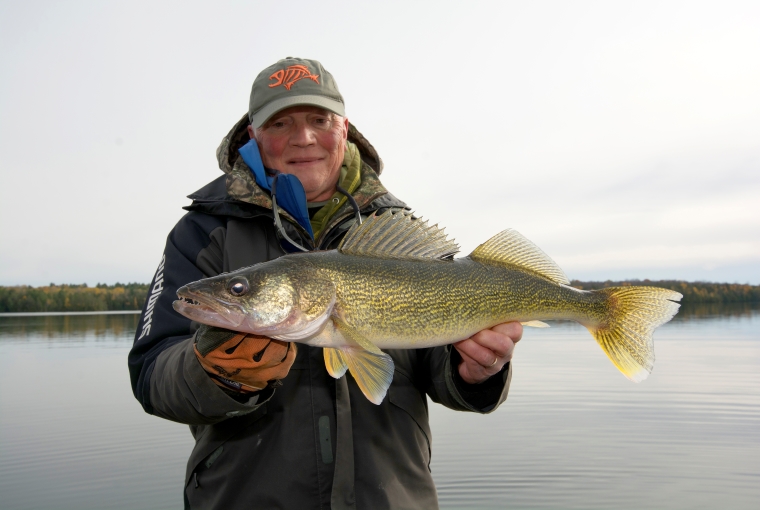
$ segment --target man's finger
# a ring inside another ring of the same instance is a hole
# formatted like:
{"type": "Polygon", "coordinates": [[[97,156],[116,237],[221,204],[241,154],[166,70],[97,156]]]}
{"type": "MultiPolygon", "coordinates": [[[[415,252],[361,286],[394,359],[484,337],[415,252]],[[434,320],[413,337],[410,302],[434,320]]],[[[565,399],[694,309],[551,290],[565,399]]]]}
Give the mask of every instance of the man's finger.
{"type": "Polygon", "coordinates": [[[459,366],[459,371],[460,375],[464,381],[473,384],[481,382],[498,373],[504,367],[505,361],[498,362],[489,367],[486,367],[478,361],[470,357],[465,353],[459,351],[462,361],[459,366]]]}
{"type": "Polygon", "coordinates": [[[514,346],[512,339],[508,336],[499,332],[491,330],[484,330],[477,333],[471,337],[471,340],[479,346],[492,352],[499,357],[509,356],[514,346]]]}
{"type": "Polygon", "coordinates": [[[490,330],[509,336],[513,343],[517,343],[521,339],[523,332],[523,326],[518,322],[510,322],[496,325],[490,330]]]}
{"type": "Polygon", "coordinates": [[[460,355],[464,354],[473,361],[485,367],[492,366],[494,360],[503,356],[478,342],[474,338],[470,338],[456,344],[454,345],[460,353],[460,355]]]}

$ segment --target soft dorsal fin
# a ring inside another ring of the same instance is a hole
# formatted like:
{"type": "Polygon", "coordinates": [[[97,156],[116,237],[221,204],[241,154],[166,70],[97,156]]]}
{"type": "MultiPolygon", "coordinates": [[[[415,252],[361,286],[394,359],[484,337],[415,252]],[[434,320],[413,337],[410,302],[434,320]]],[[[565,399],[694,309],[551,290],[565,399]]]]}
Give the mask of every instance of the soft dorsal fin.
{"type": "Polygon", "coordinates": [[[400,259],[424,260],[431,259],[441,259],[452,256],[459,251],[458,245],[452,240],[448,240],[444,232],[435,225],[429,226],[427,221],[419,219],[414,219],[411,212],[402,210],[398,212],[389,211],[379,215],[374,214],[366,219],[361,225],[355,225],[349,231],[338,248],[340,252],[350,255],[400,259]]]}
{"type": "Polygon", "coordinates": [[[530,241],[514,230],[508,229],[498,234],[479,246],[471,253],[470,258],[485,264],[511,266],[529,270],[539,275],[561,284],[569,285],[570,282],[560,267],[539,248],[530,241]]]}

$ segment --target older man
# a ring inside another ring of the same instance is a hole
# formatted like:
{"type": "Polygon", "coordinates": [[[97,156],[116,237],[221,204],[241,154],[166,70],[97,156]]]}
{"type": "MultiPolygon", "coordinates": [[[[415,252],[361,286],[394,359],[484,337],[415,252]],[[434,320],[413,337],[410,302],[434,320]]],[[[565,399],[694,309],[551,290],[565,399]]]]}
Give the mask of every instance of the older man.
{"type": "Polygon", "coordinates": [[[129,360],[134,394],[148,413],[189,425],[197,443],[188,462],[185,483],[185,507],[202,509],[271,508],[437,508],[437,498],[430,471],[430,435],[426,396],[455,410],[490,413],[506,398],[511,372],[509,360],[522,332],[519,323],[502,324],[449,347],[388,351],[397,367],[388,394],[379,406],[368,402],[350,376],[335,380],[327,373],[321,349],[195,325],[171,309],[177,288],[189,282],[278,257],[290,251],[335,248],[357,217],[407,206],[388,192],[378,179],[383,165],[374,148],[345,117],[344,102],[332,76],[316,61],[287,57],[261,72],[254,81],[248,114],[233,127],[216,152],[223,175],[192,195],[188,212],[172,230],[143,311],[129,360]]]}

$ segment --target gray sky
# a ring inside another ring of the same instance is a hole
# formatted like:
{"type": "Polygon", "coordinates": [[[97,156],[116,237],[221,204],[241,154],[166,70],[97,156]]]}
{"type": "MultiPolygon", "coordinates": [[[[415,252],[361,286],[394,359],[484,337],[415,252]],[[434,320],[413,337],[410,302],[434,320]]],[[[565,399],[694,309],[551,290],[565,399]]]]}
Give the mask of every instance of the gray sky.
{"type": "Polygon", "coordinates": [[[220,174],[214,153],[222,137],[246,111],[251,82],[261,69],[288,55],[319,59],[336,78],[347,103],[347,116],[373,143],[385,161],[384,184],[418,213],[445,227],[467,253],[503,228],[515,228],[553,257],[572,279],[668,278],[760,284],[760,1],[580,2],[329,2],[6,1],[0,2],[0,285],[149,281],[161,256],[166,235],[190,202],[184,197],[220,174]]]}

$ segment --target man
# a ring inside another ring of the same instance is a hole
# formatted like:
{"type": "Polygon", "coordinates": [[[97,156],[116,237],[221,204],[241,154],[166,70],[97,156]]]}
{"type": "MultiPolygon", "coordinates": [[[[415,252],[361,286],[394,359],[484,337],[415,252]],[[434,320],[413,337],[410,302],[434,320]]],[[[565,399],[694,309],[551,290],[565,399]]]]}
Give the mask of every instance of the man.
{"type": "Polygon", "coordinates": [[[147,413],[188,424],[197,442],[188,463],[185,482],[185,507],[206,509],[267,508],[437,508],[437,498],[430,471],[430,435],[426,396],[453,409],[483,413],[492,411],[505,399],[511,375],[509,359],[523,329],[516,323],[499,325],[452,346],[388,351],[397,367],[388,394],[379,406],[367,401],[350,375],[336,381],[327,373],[321,349],[195,325],[171,309],[178,288],[189,282],[278,257],[289,251],[335,248],[357,217],[407,206],[385,190],[378,178],[383,166],[374,148],[345,117],[344,101],[331,75],[317,61],[287,58],[262,71],[254,81],[248,114],[233,127],[216,152],[224,175],[190,196],[192,204],[171,233],[145,305],[129,360],[133,391],[147,413]]]}

